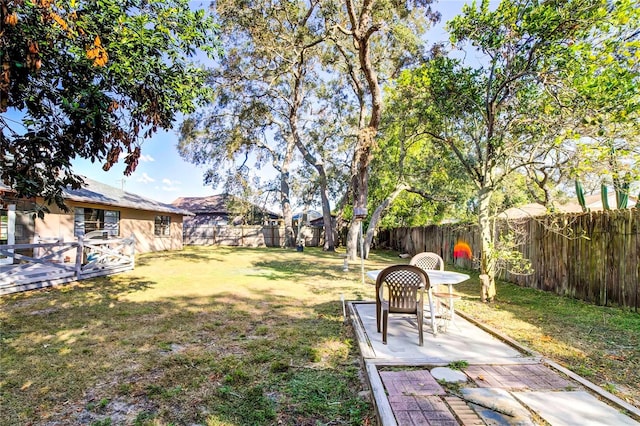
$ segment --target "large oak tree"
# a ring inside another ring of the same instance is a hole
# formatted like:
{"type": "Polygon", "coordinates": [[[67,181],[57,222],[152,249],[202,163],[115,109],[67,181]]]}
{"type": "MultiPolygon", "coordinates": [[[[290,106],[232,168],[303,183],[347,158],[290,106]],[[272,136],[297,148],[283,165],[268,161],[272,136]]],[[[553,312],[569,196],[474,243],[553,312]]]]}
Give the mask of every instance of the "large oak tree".
{"type": "MultiPolygon", "coordinates": [[[[291,247],[295,245],[292,221],[291,192],[296,146],[311,164],[318,165],[306,144],[301,117],[309,102],[308,93],[317,77],[314,67],[319,45],[323,42],[324,28],[319,18],[317,2],[284,1],[270,2],[258,0],[244,3],[241,11],[235,1],[219,1],[216,6],[221,27],[224,33],[223,42],[226,53],[216,69],[211,70],[210,82],[214,89],[214,97],[210,107],[190,116],[182,125],[179,152],[189,161],[208,166],[207,181],[213,184],[222,183],[224,169],[232,176],[246,180],[243,176],[248,172],[246,158],[253,155],[256,160],[247,160],[258,166],[269,160],[278,174],[279,197],[285,224],[285,245],[291,247]]],[[[328,235],[332,236],[328,199],[323,204],[329,230],[328,235]]]]}
{"type": "MultiPolygon", "coordinates": [[[[431,9],[432,0],[421,0],[392,2],[377,0],[332,0],[322,4],[335,47],[342,59],[334,68],[343,75],[353,91],[354,101],[358,106],[355,134],[355,144],[352,151],[350,188],[353,201],[353,212],[354,216],[368,213],[368,188],[370,173],[370,165],[376,145],[376,140],[383,115],[384,101],[382,89],[384,82],[388,81],[402,69],[420,57],[422,45],[421,38],[430,23],[440,18],[438,14],[431,9]]],[[[359,228],[357,220],[353,220],[350,225],[347,246],[348,256],[353,260],[356,256],[359,228]]]]}

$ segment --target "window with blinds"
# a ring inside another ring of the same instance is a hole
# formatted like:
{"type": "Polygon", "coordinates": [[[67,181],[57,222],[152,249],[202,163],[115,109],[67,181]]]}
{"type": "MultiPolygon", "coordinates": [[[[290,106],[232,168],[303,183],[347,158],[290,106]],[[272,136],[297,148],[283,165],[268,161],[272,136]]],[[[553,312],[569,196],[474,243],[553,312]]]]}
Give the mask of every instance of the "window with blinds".
{"type": "Polygon", "coordinates": [[[118,211],[107,210],[88,208],[79,208],[75,208],[74,233],[75,236],[82,236],[90,232],[102,230],[107,232],[109,236],[119,236],[119,228],[120,212],[118,211]]]}
{"type": "Polygon", "coordinates": [[[0,244],[7,244],[8,236],[8,215],[6,210],[0,210],[0,244]]]}

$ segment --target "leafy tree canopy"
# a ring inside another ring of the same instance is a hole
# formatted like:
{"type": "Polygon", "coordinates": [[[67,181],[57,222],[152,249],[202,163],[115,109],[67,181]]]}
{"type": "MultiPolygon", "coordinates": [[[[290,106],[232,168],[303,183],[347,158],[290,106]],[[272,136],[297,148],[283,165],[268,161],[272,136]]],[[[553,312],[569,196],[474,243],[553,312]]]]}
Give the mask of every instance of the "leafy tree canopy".
{"type": "Polygon", "coordinates": [[[41,0],[5,0],[0,3],[0,61],[2,65],[0,76],[0,127],[0,178],[21,196],[40,196],[63,207],[62,190],[67,185],[78,189],[83,180],[72,171],[71,162],[76,157],[102,162],[106,171],[124,157],[126,176],[134,170],[140,156],[140,141],[158,130],[171,128],[177,113],[190,113],[205,93],[202,84],[204,73],[196,64],[196,55],[202,50],[212,57],[218,49],[217,28],[212,19],[202,10],[192,11],[187,0],[77,0],[63,1],[41,0]]]}
{"type": "Polygon", "coordinates": [[[591,44],[590,36],[606,27],[605,21],[621,4],[600,0],[555,0],[543,1],[519,0],[501,1],[497,8],[491,10],[488,0],[483,0],[464,6],[463,13],[447,23],[453,45],[462,49],[470,47],[483,57],[482,63],[473,68],[453,59],[438,57],[418,69],[400,76],[397,84],[414,99],[418,99],[418,111],[426,133],[443,148],[452,151],[477,189],[477,210],[482,244],[481,271],[490,277],[490,285],[482,297],[491,299],[495,293],[493,282],[497,258],[491,252],[497,247],[491,230],[492,203],[507,204],[493,197],[515,173],[550,165],[550,154],[557,153],[566,137],[564,113],[575,121],[574,111],[547,94],[566,81],[564,73],[572,59],[571,46],[584,42],[587,49],[591,44]]]}
{"type": "Polygon", "coordinates": [[[628,190],[631,182],[640,180],[640,95],[638,88],[640,82],[640,11],[637,2],[626,0],[617,2],[615,8],[610,7],[606,17],[588,38],[570,46],[572,66],[564,68],[562,78],[566,81],[565,90],[557,95],[565,104],[572,104],[581,116],[575,127],[576,149],[578,161],[573,163],[572,176],[585,181],[592,180],[592,186],[599,187],[601,183],[613,183],[615,190],[628,190]]]}

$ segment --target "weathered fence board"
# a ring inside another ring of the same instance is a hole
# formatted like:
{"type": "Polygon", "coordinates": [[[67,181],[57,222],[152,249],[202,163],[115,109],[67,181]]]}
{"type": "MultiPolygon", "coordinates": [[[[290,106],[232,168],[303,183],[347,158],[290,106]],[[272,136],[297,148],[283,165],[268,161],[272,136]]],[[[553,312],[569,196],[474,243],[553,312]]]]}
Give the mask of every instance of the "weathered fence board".
{"type": "MultiPolygon", "coordinates": [[[[280,226],[260,225],[228,226],[230,225],[203,225],[199,224],[194,226],[186,225],[183,226],[183,243],[186,245],[212,245],[231,246],[254,247],[285,247],[285,228],[280,226]]],[[[322,242],[322,236],[323,228],[315,227],[305,227],[305,246],[319,246],[322,242]]]]}
{"type": "Polygon", "coordinates": [[[0,245],[0,255],[12,256],[14,264],[0,266],[0,295],[66,283],[79,280],[123,272],[134,268],[135,241],[132,237],[124,239],[95,239],[64,242],[4,245],[0,245]],[[19,250],[33,252],[32,257],[15,252],[19,250]]]}
{"type": "MultiPolygon", "coordinates": [[[[528,275],[520,275],[504,272],[500,277],[522,286],[540,289],[602,305],[618,305],[632,308],[637,311],[640,305],[640,210],[629,209],[543,216],[510,221],[509,226],[516,227],[525,238],[519,249],[532,264],[535,273],[528,275]]],[[[470,269],[478,267],[477,260],[453,259],[453,245],[459,240],[467,241],[476,255],[480,253],[480,238],[476,226],[440,225],[415,228],[399,228],[378,232],[377,244],[412,254],[423,251],[433,251],[441,255],[445,261],[470,269]]]]}

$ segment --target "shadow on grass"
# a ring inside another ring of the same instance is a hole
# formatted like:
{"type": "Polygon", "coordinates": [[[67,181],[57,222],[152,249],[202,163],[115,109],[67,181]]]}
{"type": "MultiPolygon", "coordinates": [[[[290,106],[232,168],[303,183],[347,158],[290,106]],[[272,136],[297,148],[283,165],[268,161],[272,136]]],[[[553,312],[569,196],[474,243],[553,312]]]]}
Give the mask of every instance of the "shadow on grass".
{"type": "Polygon", "coordinates": [[[62,287],[3,297],[1,352],[3,356],[0,378],[3,407],[3,424],[50,424],[54,422],[92,424],[210,423],[268,425],[277,423],[287,425],[330,423],[360,425],[372,420],[371,406],[357,396],[361,385],[355,344],[350,329],[342,323],[342,305],[338,300],[318,303],[282,295],[271,289],[261,289],[247,297],[228,291],[196,297],[171,296],[158,301],[133,302],[124,297],[132,292],[143,293],[156,284],[143,276],[109,276],[62,287]]]}
{"type": "MultiPolygon", "coordinates": [[[[356,346],[350,328],[343,325],[341,295],[358,300],[373,300],[374,283],[360,284],[359,260],[343,273],[343,255],[306,247],[304,252],[274,248],[190,247],[181,252],[165,252],[141,255],[137,264],[143,268],[122,274],[2,298],[0,351],[2,359],[0,396],[3,402],[3,424],[91,423],[142,424],[164,423],[293,424],[339,423],[356,425],[366,423],[372,407],[356,397],[359,388],[356,346]],[[204,285],[191,275],[203,277],[204,285]],[[176,263],[187,265],[177,271],[176,263]]],[[[610,382],[633,388],[627,394],[636,396],[640,356],[640,317],[610,308],[595,307],[551,294],[499,282],[497,301],[491,305],[479,303],[480,284],[476,272],[462,271],[471,275],[471,279],[454,287],[464,298],[455,306],[568,367],[603,386],[610,382]]],[[[380,269],[391,264],[409,263],[392,252],[373,252],[365,262],[365,270],[380,269]]]]}
{"type": "Polygon", "coordinates": [[[145,253],[140,255],[136,258],[136,266],[146,266],[153,262],[157,261],[158,259],[177,260],[197,263],[220,262],[224,261],[224,255],[227,254],[218,250],[214,247],[194,247],[190,246],[181,251],[166,251],[145,253]]]}

